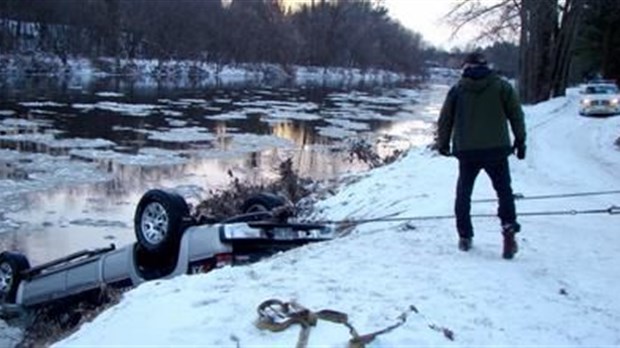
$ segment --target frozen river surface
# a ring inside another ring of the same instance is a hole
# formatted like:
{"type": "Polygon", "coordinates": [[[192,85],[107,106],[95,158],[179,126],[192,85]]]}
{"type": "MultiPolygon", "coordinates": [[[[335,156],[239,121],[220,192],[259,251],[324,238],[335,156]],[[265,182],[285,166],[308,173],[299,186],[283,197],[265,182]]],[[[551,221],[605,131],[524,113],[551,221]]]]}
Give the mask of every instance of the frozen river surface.
{"type": "Polygon", "coordinates": [[[112,243],[123,245],[133,241],[133,211],[141,195],[150,188],[180,188],[191,202],[206,198],[210,191],[224,188],[231,181],[227,173],[248,182],[260,183],[274,178],[279,163],[291,157],[300,175],[317,179],[333,177],[365,168],[364,164],[349,161],[350,141],[363,139],[376,146],[376,151],[384,155],[394,150],[426,145],[432,140],[432,126],[447,86],[429,84],[416,88],[401,86],[328,87],[324,86],[268,87],[242,85],[201,88],[135,88],[131,86],[107,83],[79,86],[49,87],[40,84],[2,90],[0,102],[0,240],[3,249],[18,250],[28,255],[32,263],[39,263],[84,248],[100,247],[112,243]]]}

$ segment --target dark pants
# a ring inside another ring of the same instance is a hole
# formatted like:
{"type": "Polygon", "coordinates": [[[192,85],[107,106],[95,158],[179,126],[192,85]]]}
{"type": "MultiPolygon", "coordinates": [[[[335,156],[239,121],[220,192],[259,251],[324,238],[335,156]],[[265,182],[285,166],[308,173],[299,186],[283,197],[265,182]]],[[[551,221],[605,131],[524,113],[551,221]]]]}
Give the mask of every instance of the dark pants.
{"type": "Polygon", "coordinates": [[[483,169],[490,178],[499,200],[498,215],[501,221],[502,225],[516,223],[515,203],[511,186],[511,180],[509,166],[507,157],[502,159],[486,160],[481,161],[473,160],[459,160],[459,174],[456,191],[455,209],[457,230],[460,237],[469,238],[473,237],[473,228],[470,215],[471,205],[471,197],[477,175],[483,169]]]}

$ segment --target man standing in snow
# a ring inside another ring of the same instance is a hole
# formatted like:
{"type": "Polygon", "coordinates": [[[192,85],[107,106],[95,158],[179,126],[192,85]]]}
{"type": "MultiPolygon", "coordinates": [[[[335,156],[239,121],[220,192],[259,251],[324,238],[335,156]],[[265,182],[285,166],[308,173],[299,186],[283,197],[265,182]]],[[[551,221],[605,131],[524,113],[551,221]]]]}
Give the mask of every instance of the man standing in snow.
{"type": "Polygon", "coordinates": [[[503,246],[503,257],[510,260],[518,250],[515,235],[521,229],[516,220],[516,211],[512,189],[508,158],[511,153],[515,152],[518,159],[525,159],[526,135],[523,112],[514,88],[489,68],[485,56],[478,51],[465,56],[462,77],[449,91],[443,105],[438,122],[437,141],[436,145],[440,154],[446,156],[454,155],[459,160],[459,173],[456,190],[455,209],[457,231],[459,235],[458,248],[463,251],[468,251],[472,247],[473,229],[470,213],[471,207],[471,197],[476,177],[481,170],[485,171],[490,178],[499,200],[498,215],[500,219],[504,241],[503,246]],[[508,123],[514,136],[514,141],[511,145],[508,123]],[[450,152],[450,142],[453,148],[450,152]]]}

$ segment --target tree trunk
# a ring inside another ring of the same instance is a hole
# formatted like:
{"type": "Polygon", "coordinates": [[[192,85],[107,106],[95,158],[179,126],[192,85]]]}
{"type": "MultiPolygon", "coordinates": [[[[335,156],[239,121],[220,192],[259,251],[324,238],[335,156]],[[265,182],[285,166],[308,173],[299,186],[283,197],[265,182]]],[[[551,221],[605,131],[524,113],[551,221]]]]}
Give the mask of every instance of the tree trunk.
{"type": "Polygon", "coordinates": [[[553,56],[553,68],[551,78],[552,87],[551,92],[553,97],[564,95],[567,85],[568,76],[573,54],[573,48],[584,4],[583,0],[566,0],[565,6],[562,16],[562,22],[558,33],[553,56]]]}
{"type": "Polygon", "coordinates": [[[520,78],[519,89],[522,101],[526,103],[536,103],[549,98],[551,87],[551,73],[554,32],[557,27],[557,0],[522,0],[521,7],[521,21],[520,70],[519,74],[520,78]]]}

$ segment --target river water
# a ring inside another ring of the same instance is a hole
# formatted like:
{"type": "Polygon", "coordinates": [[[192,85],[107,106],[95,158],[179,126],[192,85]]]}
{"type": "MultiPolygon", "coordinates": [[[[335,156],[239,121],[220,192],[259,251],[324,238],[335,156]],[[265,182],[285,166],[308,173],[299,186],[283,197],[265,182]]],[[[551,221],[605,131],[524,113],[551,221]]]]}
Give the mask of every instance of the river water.
{"type": "Polygon", "coordinates": [[[278,164],[290,157],[299,175],[318,179],[329,178],[367,169],[366,164],[350,160],[350,143],[364,138],[381,155],[428,144],[432,138],[433,124],[446,89],[445,85],[354,85],[316,84],[267,86],[250,82],[201,86],[166,84],[137,84],[120,79],[104,78],[87,83],[59,82],[49,77],[35,77],[0,85],[0,242],[4,248],[24,252],[35,264],[85,248],[102,247],[114,242],[118,246],[134,242],[133,213],[140,196],[149,188],[175,188],[181,190],[190,202],[196,202],[230,183],[230,175],[252,183],[266,182],[276,176],[278,164]]]}

